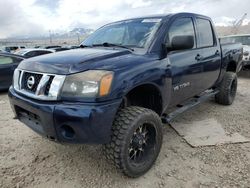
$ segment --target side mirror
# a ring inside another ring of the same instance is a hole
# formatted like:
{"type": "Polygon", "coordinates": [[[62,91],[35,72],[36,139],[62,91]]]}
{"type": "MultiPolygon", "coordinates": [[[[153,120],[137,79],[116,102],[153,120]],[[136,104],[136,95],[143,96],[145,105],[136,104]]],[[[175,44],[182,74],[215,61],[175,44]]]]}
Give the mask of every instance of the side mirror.
{"type": "Polygon", "coordinates": [[[168,49],[172,51],[175,50],[181,50],[188,49],[192,49],[194,45],[194,37],[190,35],[185,35],[181,36],[174,36],[170,42],[170,46],[168,46],[168,49]]]}

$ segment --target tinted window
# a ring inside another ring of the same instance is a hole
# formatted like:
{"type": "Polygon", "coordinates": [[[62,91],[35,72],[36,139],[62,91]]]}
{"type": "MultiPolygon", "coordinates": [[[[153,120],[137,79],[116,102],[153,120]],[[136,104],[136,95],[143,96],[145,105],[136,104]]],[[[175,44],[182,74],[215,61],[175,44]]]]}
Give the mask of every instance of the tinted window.
{"type": "Polygon", "coordinates": [[[56,52],[65,51],[70,49],[68,48],[58,48],[54,49],[56,52]]]}
{"type": "Polygon", "coordinates": [[[8,57],[0,56],[0,65],[7,64],[9,64],[14,63],[13,59],[10,57],[8,57]]]}
{"type": "Polygon", "coordinates": [[[27,53],[26,52],[25,57],[31,58],[29,57],[33,57],[37,55],[37,52],[36,51],[32,51],[27,53]]]}
{"type": "Polygon", "coordinates": [[[199,47],[206,47],[213,46],[214,44],[214,40],[213,33],[210,21],[209,20],[201,19],[198,18],[197,21],[197,27],[199,38],[199,47]]]}
{"type": "Polygon", "coordinates": [[[42,55],[51,53],[53,52],[47,51],[39,51],[37,55],[42,55]]]}
{"type": "Polygon", "coordinates": [[[169,41],[171,41],[173,37],[178,36],[189,35],[194,37],[195,40],[195,34],[194,29],[193,22],[191,18],[180,18],[176,20],[172,23],[172,24],[169,30],[169,41]]]}

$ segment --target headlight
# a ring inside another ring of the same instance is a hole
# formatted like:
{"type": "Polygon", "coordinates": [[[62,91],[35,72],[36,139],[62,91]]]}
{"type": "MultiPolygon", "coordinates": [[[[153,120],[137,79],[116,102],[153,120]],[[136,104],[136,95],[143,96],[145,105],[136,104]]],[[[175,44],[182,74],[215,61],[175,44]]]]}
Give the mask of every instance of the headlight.
{"type": "Polygon", "coordinates": [[[113,78],[113,72],[109,71],[99,70],[90,70],[88,71],[71,75],[67,76],[63,85],[62,91],[61,94],[62,97],[83,97],[87,98],[94,97],[100,97],[108,95],[110,91],[113,78]]]}
{"type": "Polygon", "coordinates": [[[19,83],[20,71],[17,69],[15,69],[13,77],[13,81],[12,84],[14,88],[14,89],[19,90],[20,88],[19,83]]]}

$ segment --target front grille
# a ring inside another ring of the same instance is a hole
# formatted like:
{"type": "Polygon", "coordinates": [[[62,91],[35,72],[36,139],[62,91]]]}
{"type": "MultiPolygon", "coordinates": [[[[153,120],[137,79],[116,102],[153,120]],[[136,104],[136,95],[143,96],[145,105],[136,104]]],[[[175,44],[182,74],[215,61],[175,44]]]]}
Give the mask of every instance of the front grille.
{"type": "Polygon", "coordinates": [[[34,73],[24,72],[22,80],[22,87],[23,89],[33,93],[35,93],[39,84],[41,80],[43,75],[42,74],[38,74],[34,73]],[[28,79],[30,78],[33,77],[34,79],[34,85],[31,87],[28,86],[28,79]]]}
{"type": "Polygon", "coordinates": [[[13,83],[14,89],[20,93],[29,97],[41,100],[58,100],[59,93],[64,82],[66,76],[64,75],[59,75],[43,73],[32,72],[19,69],[16,69],[14,75],[13,83]]]}
{"type": "Polygon", "coordinates": [[[51,85],[54,78],[54,76],[50,76],[50,77],[45,89],[45,95],[48,96],[51,85]]]}

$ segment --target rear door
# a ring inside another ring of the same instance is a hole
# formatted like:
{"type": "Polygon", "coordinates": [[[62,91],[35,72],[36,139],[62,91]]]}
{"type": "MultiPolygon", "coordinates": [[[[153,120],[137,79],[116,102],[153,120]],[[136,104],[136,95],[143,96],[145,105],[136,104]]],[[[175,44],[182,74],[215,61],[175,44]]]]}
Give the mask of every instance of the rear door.
{"type": "Polygon", "coordinates": [[[219,42],[217,38],[213,29],[213,26],[210,20],[202,17],[197,17],[196,20],[197,49],[196,60],[198,65],[203,67],[203,71],[198,83],[197,82],[197,87],[199,87],[201,91],[203,91],[213,86],[217,80],[219,76],[221,67],[221,51],[219,42]]]}
{"type": "Polygon", "coordinates": [[[171,104],[174,105],[180,103],[188,98],[192,97],[200,92],[201,89],[197,86],[201,79],[202,75],[201,75],[203,67],[197,63],[196,59],[196,55],[199,53],[199,49],[197,49],[196,41],[196,37],[194,25],[194,21],[193,17],[177,17],[171,24],[168,31],[168,41],[172,41],[170,40],[175,36],[190,35],[194,37],[195,43],[192,49],[172,51],[168,53],[167,57],[171,66],[172,78],[172,88],[173,90],[172,95],[172,99],[171,104]]]}
{"type": "Polygon", "coordinates": [[[0,55],[0,89],[7,89],[12,83],[12,79],[15,68],[17,67],[20,61],[22,61],[22,59],[20,58],[3,55],[0,55]]]}

